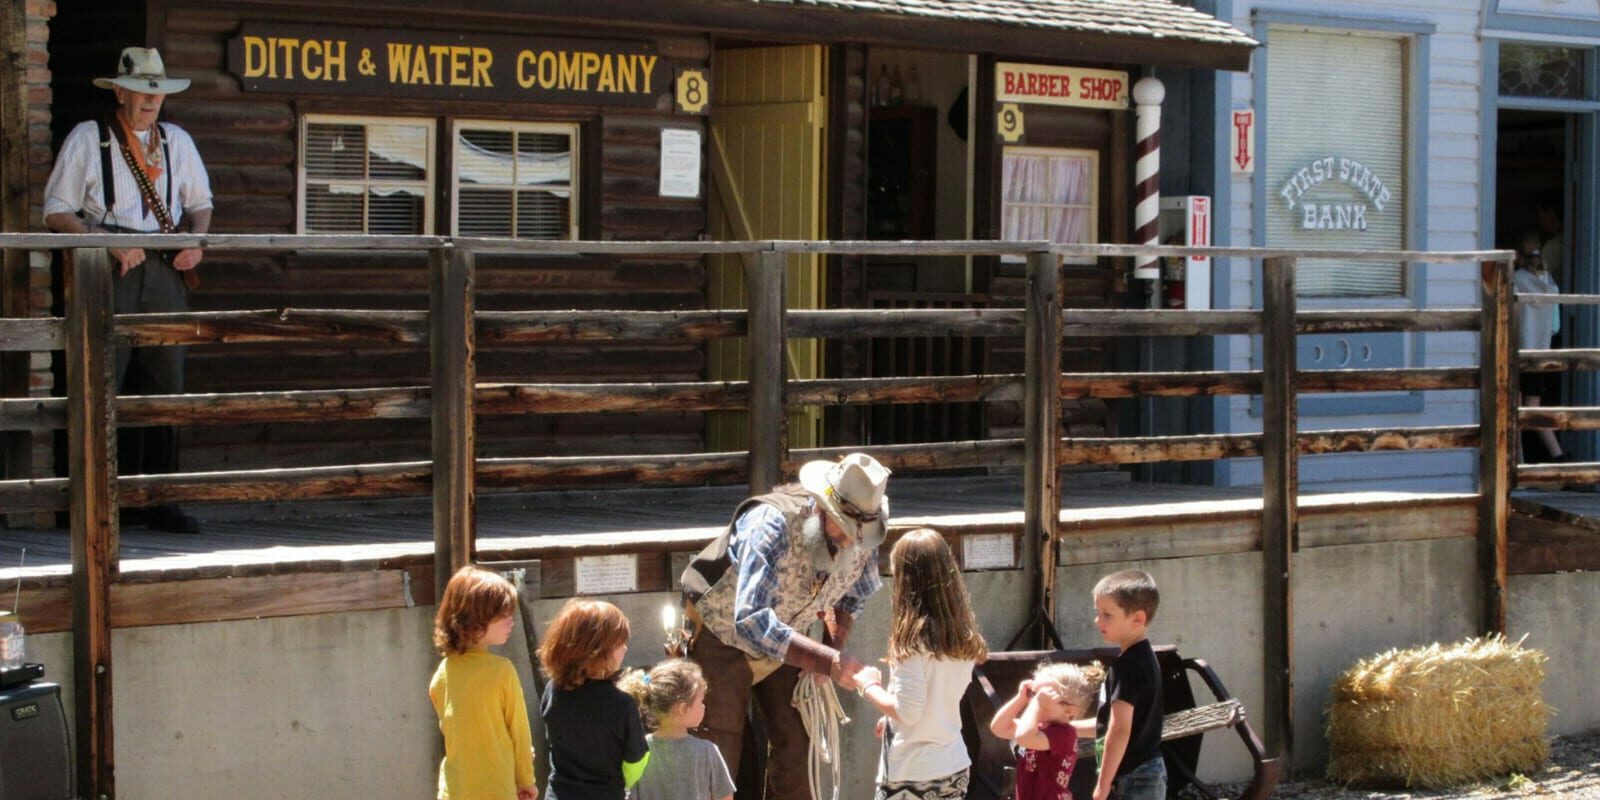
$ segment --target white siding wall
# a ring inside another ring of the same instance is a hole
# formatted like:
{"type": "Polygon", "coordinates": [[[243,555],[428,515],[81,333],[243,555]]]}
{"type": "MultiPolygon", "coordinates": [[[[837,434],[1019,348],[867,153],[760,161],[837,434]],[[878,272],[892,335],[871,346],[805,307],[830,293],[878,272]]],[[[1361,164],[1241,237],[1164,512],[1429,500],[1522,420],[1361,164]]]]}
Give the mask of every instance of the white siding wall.
{"type": "MultiPolygon", "coordinates": [[[[1423,177],[1427,187],[1426,207],[1415,207],[1426,219],[1428,250],[1469,250],[1478,248],[1480,77],[1480,0],[1412,0],[1403,4],[1378,0],[1323,0],[1313,9],[1294,1],[1234,0],[1233,23],[1246,32],[1254,31],[1254,9],[1435,24],[1437,31],[1430,37],[1427,69],[1428,153],[1423,177]]],[[[1381,487],[1398,490],[1469,490],[1474,483],[1475,455],[1473,451],[1441,451],[1425,453],[1344,454],[1303,458],[1300,467],[1301,488],[1314,491],[1381,487]]],[[[1477,419],[1475,392],[1425,392],[1422,412],[1300,418],[1301,429],[1469,424],[1477,419]]],[[[1420,269],[1426,303],[1431,308],[1477,306],[1476,265],[1432,265],[1420,269]]],[[[1468,366],[1476,363],[1476,336],[1470,332],[1423,335],[1421,360],[1412,359],[1413,366],[1468,366]]],[[[1229,245],[1253,244],[1253,186],[1249,178],[1237,175],[1231,185],[1229,245]]],[[[1247,261],[1233,260],[1225,296],[1231,308],[1250,308],[1253,302],[1252,267],[1247,261]]],[[[1260,421],[1245,397],[1227,401],[1220,428],[1234,432],[1260,431],[1260,421]]],[[[1238,459],[1223,468],[1220,480],[1235,485],[1260,484],[1260,459],[1238,459]]],[[[1250,370],[1252,353],[1247,337],[1231,337],[1220,369],[1250,370]]],[[[1231,108],[1254,107],[1253,74],[1233,75],[1231,108]]],[[[1270,111],[1265,115],[1267,137],[1272,137],[1270,111]]],[[[1257,54],[1254,64],[1264,64],[1265,54],[1257,54]]],[[[1254,179],[1266,179],[1259,164],[1254,179]]],[[[1275,197],[1275,187],[1268,187],[1267,198],[1275,197]]]]}

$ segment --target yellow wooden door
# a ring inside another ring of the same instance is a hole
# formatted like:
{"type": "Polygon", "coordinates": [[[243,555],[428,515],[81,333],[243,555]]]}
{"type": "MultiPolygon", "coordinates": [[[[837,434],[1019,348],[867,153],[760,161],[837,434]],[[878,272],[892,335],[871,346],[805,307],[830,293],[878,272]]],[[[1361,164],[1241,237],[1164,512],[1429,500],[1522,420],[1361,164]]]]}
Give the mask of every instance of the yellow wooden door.
{"type": "MultiPolygon", "coordinates": [[[[825,55],[821,45],[721,50],[715,56],[711,126],[710,232],[714,240],[815,240],[823,237],[824,191],[825,55]]],[[[788,309],[821,309],[824,297],[822,258],[815,255],[791,255],[786,264],[788,309]]],[[[743,256],[709,256],[710,305],[714,308],[745,308],[743,256]]],[[[747,415],[743,412],[716,412],[708,415],[707,444],[715,452],[747,449],[747,415]]],[[[708,373],[711,380],[745,380],[745,343],[741,338],[712,341],[708,373]]],[[[790,380],[822,376],[822,348],[819,340],[789,340],[786,374],[790,380]]],[[[820,407],[790,412],[788,438],[790,447],[813,447],[822,442],[820,407]]]]}

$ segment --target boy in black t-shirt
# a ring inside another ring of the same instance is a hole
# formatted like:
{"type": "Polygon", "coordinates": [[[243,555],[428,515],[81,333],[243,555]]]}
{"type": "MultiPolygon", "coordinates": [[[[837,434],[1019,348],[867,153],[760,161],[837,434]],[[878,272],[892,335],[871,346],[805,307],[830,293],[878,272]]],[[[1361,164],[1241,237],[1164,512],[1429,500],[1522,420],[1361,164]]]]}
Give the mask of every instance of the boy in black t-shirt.
{"type": "Polygon", "coordinates": [[[1159,593],[1153,577],[1141,570],[1118,571],[1101,579],[1095,587],[1096,625],[1105,640],[1118,646],[1122,653],[1108,668],[1095,725],[1096,744],[1099,772],[1093,800],[1160,800],[1166,796],[1167,774],[1160,748],[1163,703],[1160,670],[1146,632],[1159,604],[1159,593]]]}

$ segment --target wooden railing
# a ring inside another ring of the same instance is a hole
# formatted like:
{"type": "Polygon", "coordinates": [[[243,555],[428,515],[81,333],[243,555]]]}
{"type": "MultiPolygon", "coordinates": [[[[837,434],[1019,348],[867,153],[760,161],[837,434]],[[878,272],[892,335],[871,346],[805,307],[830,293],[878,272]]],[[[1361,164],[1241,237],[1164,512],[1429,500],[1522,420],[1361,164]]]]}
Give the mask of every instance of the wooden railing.
{"type": "MultiPolygon", "coordinates": [[[[436,583],[473,558],[475,493],[599,484],[678,485],[743,481],[762,492],[804,462],[855,448],[789,449],[784,436],[788,409],[801,405],[1011,401],[1024,405],[1022,438],[873,446],[872,453],[894,469],[1023,468],[1023,565],[1036,624],[1050,625],[1054,602],[1062,465],[1125,464],[1260,456],[1263,460],[1262,529],[1267,742],[1274,753],[1290,747],[1293,607],[1291,589],[1296,538],[1299,454],[1475,447],[1479,448],[1481,628],[1497,632],[1505,627],[1506,525],[1515,425],[1510,252],[1310,251],[1098,245],[1064,247],[1030,242],[523,242],[423,237],[75,236],[6,234],[0,249],[67,249],[65,318],[0,320],[0,351],[65,350],[66,397],[0,399],[0,430],[68,430],[70,477],[0,481],[0,505],[9,510],[69,510],[72,522],[72,590],[81,789],[92,796],[110,787],[110,589],[118,580],[117,509],[167,503],[433,495],[436,583]],[[214,252],[379,249],[430,253],[430,307],[428,312],[278,309],[114,316],[111,312],[112,265],[103,246],[170,248],[200,246],[214,252]],[[507,251],[535,254],[742,254],[746,259],[747,309],[668,312],[562,311],[477,312],[474,305],[474,255],[507,251]],[[114,346],[333,341],[351,345],[413,343],[429,348],[431,386],[117,397],[108,379],[114,346]],[[108,455],[117,426],[429,417],[432,428],[432,460],[119,477],[108,455]],[[793,253],[989,256],[1020,255],[1027,259],[1026,307],[791,311],[784,309],[785,256],[793,253]],[[477,416],[642,411],[748,410],[749,452],[475,459],[477,416]],[[749,380],[671,383],[478,383],[474,357],[478,344],[593,341],[644,337],[682,341],[745,337],[749,380]],[[1252,259],[1262,262],[1262,310],[1063,310],[1058,285],[1062,257],[1124,258],[1138,255],[1252,259]],[[1023,374],[788,380],[782,359],[788,337],[1022,336],[1027,366],[1023,374]],[[1460,309],[1298,311],[1294,267],[1298,258],[1476,265],[1482,288],[1481,307],[1460,309]],[[1263,433],[1150,437],[1063,437],[1061,399],[1146,397],[1261,395],[1263,433]],[[1261,335],[1262,370],[1177,373],[1061,373],[1065,336],[1207,336],[1261,335]],[[1307,333],[1477,330],[1482,358],[1476,367],[1301,372],[1296,365],[1296,335],[1307,333]],[[1299,431],[1295,398],[1302,392],[1474,389],[1480,392],[1478,424],[1394,429],[1299,431]]],[[[1523,424],[1600,428],[1600,410],[1540,409],[1522,413],[1523,424]]],[[[1525,369],[1600,364],[1600,350],[1526,354],[1525,369]]],[[[1600,478],[1600,464],[1521,467],[1521,480],[1600,478]]]]}

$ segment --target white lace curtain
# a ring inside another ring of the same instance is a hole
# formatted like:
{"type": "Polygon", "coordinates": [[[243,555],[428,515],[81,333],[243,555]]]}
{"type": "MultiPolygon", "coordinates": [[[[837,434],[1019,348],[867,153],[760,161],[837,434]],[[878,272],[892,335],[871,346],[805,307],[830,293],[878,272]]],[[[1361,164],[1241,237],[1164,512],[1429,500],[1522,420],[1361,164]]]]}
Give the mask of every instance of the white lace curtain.
{"type": "Polygon", "coordinates": [[[1003,158],[1002,209],[1002,238],[1010,240],[1046,240],[1057,243],[1084,243],[1092,241],[1095,182],[1095,159],[1090,153],[1007,152],[1003,158]]]}

